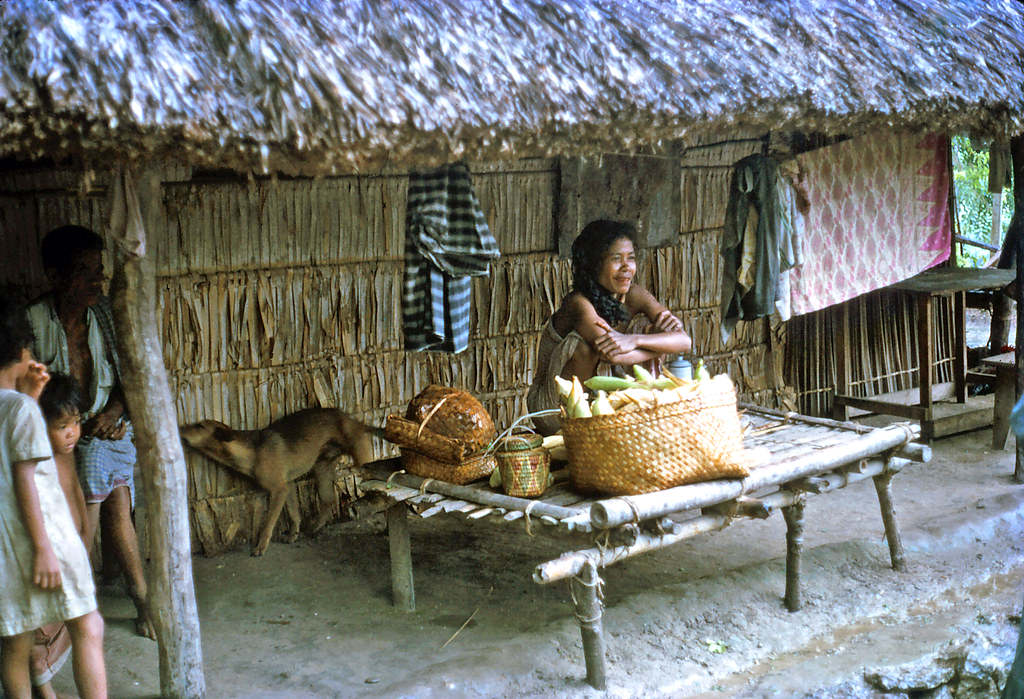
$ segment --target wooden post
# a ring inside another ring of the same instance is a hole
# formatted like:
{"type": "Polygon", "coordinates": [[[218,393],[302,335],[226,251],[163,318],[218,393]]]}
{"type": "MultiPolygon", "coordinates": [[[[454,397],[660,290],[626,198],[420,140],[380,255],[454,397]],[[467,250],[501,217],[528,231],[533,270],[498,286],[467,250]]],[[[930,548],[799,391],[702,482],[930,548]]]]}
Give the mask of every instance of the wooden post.
{"type": "Polygon", "coordinates": [[[148,605],[158,638],[161,695],[167,697],[203,697],[205,692],[199,623],[192,576],[186,466],[177,426],[178,422],[168,382],[156,320],[156,282],[152,257],[146,255],[146,232],[153,229],[160,193],[160,182],[153,173],[137,178],[129,170],[117,171],[112,188],[110,231],[114,239],[114,271],[111,290],[122,368],[121,379],[128,408],[133,422],[144,495],[152,525],[147,528],[150,538],[148,576],[148,605]]]}
{"type": "Polygon", "coordinates": [[[846,405],[840,397],[849,394],[849,388],[851,369],[849,334],[849,313],[850,301],[840,304],[835,335],[834,355],[836,364],[836,380],[833,401],[832,413],[833,419],[844,421],[848,419],[848,410],[846,405]]]}
{"type": "Polygon", "coordinates": [[[802,605],[800,589],[800,562],[803,540],[803,522],[804,500],[802,497],[795,499],[792,505],[782,508],[783,515],[787,526],[786,585],[784,601],[788,611],[793,612],[798,611],[802,605]]]}
{"type": "Polygon", "coordinates": [[[992,443],[993,449],[1001,450],[1005,448],[1006,439],[1009,433],[1009,417],[1015,402],[1017,368],[1013,366],[996,366],[996,384],[994,400],[993,439],[992,443]]]}
{"type": "Polygon", "coordinates": [[[605,649],[602,618],[603,602],[602,581],[598,574],[596,566],[591,559],[584,563],[581,574],[570,579],[570,588],[575,608],[576,617],[580,628],[587,673],[586,682],[596,689],[605,690],[607,685],[605,649]]]}
{"type": "Polygon", "coordinates": [[[921,421],[922,440],[929,442],[934,438],[934,427],[932,419],[932,367],[934,355],[933,342],[932,301],[931,296],[928,292],[918,293],[916,299],[917,303],[918,319],[919,399],[923,414],[921,421]]]}
{"type": "Polygon", "coordinates": [[[890,552],[891,565],[894,570],[901,572],[906,570],[904,551],[891,494],[891,482],[894,472],[886,471],[873,478],[878,498],[886,536],[890,552]]]}
{"type": "Polygon", "coordinates": [[[959,403],[966,403],[967,397],[967,353],[966,330],[966,291],[960,291],[953,294],[953,328],[954,332],[953,347],[955,399],[959,403]]]}
{"type": "Polygon", "coordinates": [[[410,539],[405,505],[401,503],[395,503],[388,508],[387,517],[391,570],[393,603],[395,607],[408,612],[415,611],[415,601],[410,539]]]}
{"type": "MultiPolygon", "coordinates": [[[[1024,393],[1024,135],[1018,135],[1010,139],[1014,204],[1014,213],[1010,222],[999,263],[1000,267],[1009,268],[1009,259],[1013,259],[1016,266],[1016,334],[1015,338],[1016,398],[1019,399],[1024,393]],[[1012,256],[1007,253],[1012,251],[1012,256]]],[[[1014,480],[1019,483],[1024,483],[1024,440],[1016,440],[1016,452],[1014,480]]],[[[993,348],[994,353],[999,350],[993,348]]]]}

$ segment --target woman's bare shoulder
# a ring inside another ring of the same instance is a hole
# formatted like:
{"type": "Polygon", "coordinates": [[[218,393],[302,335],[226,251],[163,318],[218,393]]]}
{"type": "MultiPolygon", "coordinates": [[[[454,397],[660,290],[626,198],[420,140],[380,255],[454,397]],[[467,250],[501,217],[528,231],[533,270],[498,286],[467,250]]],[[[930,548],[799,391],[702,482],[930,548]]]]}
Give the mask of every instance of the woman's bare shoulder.
{"type": "Polygon", "coordinates": [[[564,337],[569,332],[578,328],[579,324],[590,315],[596,313],[591,302],[579,292],[572,290],[562,301],[561,305],[552,318],[556,331],[564,337]]]}
{"type": "Polygon", "coordinates": [[[640,313],[644,313],[649,315],[656,314],[665,308],[649,290],[637,284],[633,284],[627,293],[624,304],[632,316],[640,313]]]}

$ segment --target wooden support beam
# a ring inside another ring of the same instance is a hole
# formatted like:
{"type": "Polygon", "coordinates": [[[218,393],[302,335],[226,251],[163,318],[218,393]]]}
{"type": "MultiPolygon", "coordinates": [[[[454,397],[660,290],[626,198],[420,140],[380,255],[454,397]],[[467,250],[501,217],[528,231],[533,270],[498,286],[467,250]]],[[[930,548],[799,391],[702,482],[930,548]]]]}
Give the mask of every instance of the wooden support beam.
{"type": "Polygon", "coordinates": [[[408,487],[441,494],[450,497],[462,499],[474,504],[473,508],[485,505],[504,508],[508,510],[522,510],[529,505],[531,516],[537,517],[546,515],[557,520],[563,520],[582,514],[580,509],[551,505],[540,500],[530,500],[506,495],[468,486],[462,486],[432,479],[424,479],[410,474],[393,472],[380,462],[366,466],[366,470],[376,478],[408,487]]]}
{"type": "Polygon", "coordinates": [[[891,493],[891,481],[893,476],[893,472],[885,472],[874,477],[874,480],[887,540],[890,551],[891,564],[894,570],[901,572],[906,570],[904,551],[893,504],[891,493]]]}
{"type": "MultiPolygon", "coordinates": [[[[834,352],[836,372],[836,381],[833,396],[846,395],[849,390],[851,371],[851,364],[849,334],[849,313],[850,301],[840,305],[836,327],[834,352]]],[[[835,420],[847,420],[848,413],[846,404],[833,398],[832,415],[835,420]]]]}
{"type": "MultiPolygon", "coordinates": [[[[1013,176],[1014,213],[1008,230],[1006,242],[1013,241],[1014,256],[1016,267],[1015,287],[1016,291],[1016,331],[1015,336],[1016,392],[1015,396],[1018,401],[1024,393],[1024,136],[1020,134],[1010,139],[1013,176]]],[[[1024,483],[1024,439],[1016,440],[1014,480],[1019,483],[1024,483]]]]}
{"type": "Polygon", "coordinates": [[[537,584],[545,584],[569,578],[579,573],[587,561],[593,561],[600,567],[605,567],[619,561],[649,551],[660,549],[701,533],[715,530],[727,526],[731,520],[725,515],[708,515],[698,517],[683,523],[677,523],[671,532],[661,535],[640,531],[634,544],[621,546],[602,546],[581,551],[568,552],[555,559],[538,565],[534,570],[533,579],[537,584]]]}
{"type": "Polygon", "coordinates": [[[160,181],[151,171],[141,178],[124,169],[117,171],[111,188],[110,229],[114,242],[111,291],[120,358],[122,386],[134,426],[139,465],[149,518],[148,606],[157,634],[162,697],[202,697],[205,693],[199,623],[193,583],[185,459],[177,427],[178,422],[166,372],[156,317],[156,280],[152,256],[147,254],[147,230],[153,230],[160,199],[160,181]]]}
{"type": "Polygon", "coordinates": [[[722,514],[732,517],[746,517],[760,519],[767,519],[775,509],[764,500],[740,496],[733,500],[701,509],[703,514],[722,514]]]}
{"type": "Polygon", "coordinates": [[[603,582],[599,576],[595,563],[591,559],[584,564],[579,575],[573,577],[570,583],[571,594],[574,602],[576,618],[579,623],[587,672],[586,681],[597,690],[605,690],[607,686],[605,643],[603,633],[603,582]]]}
{"type": "Polygon", "coordinates": [[[647,494],[604,499],[593,504],[589,513],[592,526],[602,529],[611,528],[634,520],[663,516],[675,512],[711,506],[763,488],[781,484],[835,468],[903,446],[918,435],[918,427],[911,425],[892,425],[863,435],[855,441],[827,447],[789,462],[782,468],[767,466],[756,469],[745,479],[726,479],[677,487],[647,494]]]}
{"type": "Polygon", "coordinates": [[[954,332],[953,349],[954,364],[953,369],[956,401],[960,403],[966,402],[967,396],[967,354],[966,331],[966,292],[961,291],[953,295],[953,328],[954,332]]]}
{"type": "Polygon", "coordinates": [[[931,407],[926,408],[918,405],[907,405],[889,400],[874,398],[864,398],[837,395],[834,400],[839,403],[849,408],[856,408],[869,412],[896,416],[918,421],[925,421],[931,413],[931,407]]]}
{"type": "Polygon", "coordinates": [[[918,314],[919,404],[923,412],[919,419],[922,424],[923,437],[927,442],[932,439],[931,429],[932,411],[932,388],[933,378],[932,373],[934,357],[933,340],[932,301],[931,295],[927,293],[918,293],[916,297],[918,314]]]}
{"type": "Polygon", "coordinates": [[[800,585],[800,561],[803,543],[803,524],[804,502],[802,497],[796,499],[792,504],[782,509],[783,515],[787,526],[786,585],[784,598],[785,606],[789,612],[798,611],[802,605],[800,585]]]}
{"type": "MultiPolygon", "coordinates": [[[[536,583],[545,584],[568,578],[579,573],[586,561],[592,560],[600,567],[605,567],[630,557],[669,546],[691,537],[727,526],[734,518],[725,513],[706,513],[683,522],[674,522],[671,528],[661,533],[640,529],[634,541],[621,544],[603,545],[593,548],[565,553],[557,559],[538,565],[535,569],[533,577],[536,583]]],[[[813,478],[819,485],[819,492],[824,493],[839,489],[852,483],[886,473],[896,473],[910,463],[907,459],[876,456],[869,459],[864,473],[827,473],[813,478]]],[[[784,484],[781,489],[759,498],[768,509],[774,510],[788,507],[801,498],[799,485],[811,479],[798,479],[784,484]]]]}
{"type": "Polygon", "coordinates": [[[387,509],[387,521],[391,569],[393,604],[399,609],[410,612],[415,611],[415,601],[413,571],[411,556],[411,546],[407,521],[406,506],[401,503],[396,503],[387,509]]]}

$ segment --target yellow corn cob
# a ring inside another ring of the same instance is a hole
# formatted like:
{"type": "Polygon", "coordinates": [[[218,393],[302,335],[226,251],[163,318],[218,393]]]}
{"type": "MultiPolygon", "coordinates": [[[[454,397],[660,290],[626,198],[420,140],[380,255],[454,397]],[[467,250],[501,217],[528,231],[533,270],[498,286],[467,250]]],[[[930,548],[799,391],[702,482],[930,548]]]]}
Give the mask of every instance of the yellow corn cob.
{"type": "Polygon", "coordinates": [[[597,397],[594,401],[591,407],[594,416],[614,414],[615,411],[611,404],[605,391],[603,390],[598,390],[597,397]]]}

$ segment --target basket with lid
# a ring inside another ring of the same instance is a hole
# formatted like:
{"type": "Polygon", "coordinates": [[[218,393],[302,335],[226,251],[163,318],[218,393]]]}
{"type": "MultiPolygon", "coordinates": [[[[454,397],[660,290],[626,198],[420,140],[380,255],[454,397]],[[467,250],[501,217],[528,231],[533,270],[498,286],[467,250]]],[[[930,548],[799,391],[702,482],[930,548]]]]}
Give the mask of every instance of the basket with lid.
{"type": "Polygon", "coordinates": [[[516,497],[532,497],[542,494],[548,486],[550,459],[548,452],[542,445],[543,441],[541,436],[533,433],[507,435],[498,442],[494,453],[504,489],[507,494],[516,497]]]}

